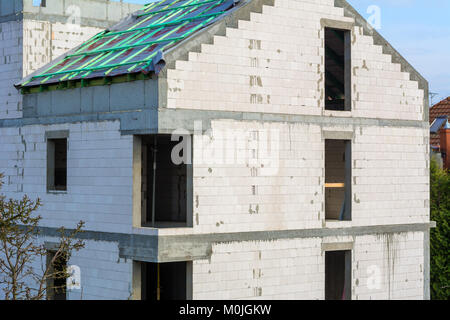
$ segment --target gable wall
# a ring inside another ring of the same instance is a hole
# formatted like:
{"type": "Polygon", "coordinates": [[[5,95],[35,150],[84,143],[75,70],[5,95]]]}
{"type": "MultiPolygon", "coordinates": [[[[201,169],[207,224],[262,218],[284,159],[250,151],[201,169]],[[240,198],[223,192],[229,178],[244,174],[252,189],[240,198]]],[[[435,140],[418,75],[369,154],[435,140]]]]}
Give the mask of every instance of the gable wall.
{"type": "Polygon", "coordinates": [[[263,6],[262,13],[251,13],[249,21],[239,21],[238,28],[226,28],[226,36],[214,36],[214,44],[202,44],[200,52],[191,52],[187,61],[177,61],[174,69],[167,70],[167,83],[168,87],[167,108],[177,108],[280,113],[288,114],[329,115],[387,119],[423,120],[423,90],[418,90],[418,81],[410,81],[410,73],[400,72],[401,64],[393,64],[391,55],[383,54],[381,46],[373,45],[373,38],[363,35],[363,28],[355,26],[352,31],[352,112],[335,113],[324,111],[324,34],[320,19],[329,19],[347,22],[354,22],[352,18],[344,17],[344,9],[334,6],[334,0],[276,0],[274,6],[263,6]]]}

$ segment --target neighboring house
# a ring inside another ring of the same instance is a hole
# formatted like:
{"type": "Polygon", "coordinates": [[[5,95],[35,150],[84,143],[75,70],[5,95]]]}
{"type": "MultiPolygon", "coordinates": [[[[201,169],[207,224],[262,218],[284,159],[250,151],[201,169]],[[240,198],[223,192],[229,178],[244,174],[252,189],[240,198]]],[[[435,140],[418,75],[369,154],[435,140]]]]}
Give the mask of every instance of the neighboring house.
{"type": "Polygon", "coordinates": [[[51,246],[58,226],[73,227],[80,220],[86,221],[86,248],[75,254],[67,263],[81,268],[81,289],[68,290],[66,299],[429,299],[429,162],[428,83],[346,1],[338,0],[164,0],[147,6],[17,83],[23,97],[23,117],[0,120],[0,170],[6,173],[4,192],[9,197],[29,196],[42,198],[43,227],[41,240],[51,246]]]}
{"type": "Polygon", "coordinates": [[[450,157],[448,156],[450,151],[450,127],[449,123],[450,115],[450,97],[448,97],[441,101],[430,108],[430,138],[431,156],[435,158],[439,162],[441,166],[447,169],[450,169],[450,157]]]}

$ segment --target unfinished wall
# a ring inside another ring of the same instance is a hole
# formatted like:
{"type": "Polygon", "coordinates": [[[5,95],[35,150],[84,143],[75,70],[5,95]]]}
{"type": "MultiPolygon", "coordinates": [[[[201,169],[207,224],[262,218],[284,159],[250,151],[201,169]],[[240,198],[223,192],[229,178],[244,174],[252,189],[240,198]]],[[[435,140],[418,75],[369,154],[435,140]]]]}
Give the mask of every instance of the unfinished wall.
{"type": "MultiPolygon", "coordinates": [[[[193,261],[192,287],[194,300],[225,299],[299,299],[320,300],[325,298],[325,251],[337,244],[352,247],[351,272],[351,300],[384,300],[388,299],[421,300],[424,296],[423,259],[424,249],[423,235],[420,231],[396,234],[367,235],[352,237],[344,236],[336,237],[289,239],[273,241],[253,241],[218,243],[213,245],[210,259],[193,261]]],[[[139,285],[133,285],[132,260],[120,259],[117,242],[95,241],[87,240],[85,248],[74,253],[68,264],[78,266],[81,272],[81,289],[68,290],[68,299],[92,300],[113,299],[125,300],[131,298],[134,290],[139,290],[139,285]]],[[[42,237],[39,242],[54,242],[58,239],[51,237],[42,237]]],[[[39,267],[37,260],[33,266],[39,267]]]]}
{"type": "Polygon", "coordinates": [[[424,234],[421,232],[407,232],[409,233],[392,234],[370,235],[356,237],[355,242],[355,253],[356,257],[353,261],[353,274],[352,289],[354,299],[362,300],[419,299],[424,299],[424,261],[423,257],[427,248],[424,248],[424,234]]]}
{"type": "Polygon", "coordinates": [[[23,2],[24,15],[27,17],[38,17],[53,16],[50,20],[58,20],[58,16],[67,17],[66,19],[76,24],[87,25],[102,28],[108,27],[112,21],[118,21],[129,14],[142,8],[142,5],[127,3],[121,1],[97,0],[67,0],[63,1],[59,0],[46,0],[46,7],[41,7],[33,6],[33,0],[13,0],[17,2],[23,2]]]}
{"type": "Polygon", "coordinates": [[[86,229],[116,232],[127,232],[131,231],[132,181],[132,136],[121,136],[119,129],[120,123],[116,122],[83,123],[45,126],[28,126],[20,128],[0,128],[0,172],[4,173],[4,184],[1,190],[7,197],[20,198],[26,193],[32,200],[39,197],[44,205],[39,211],[43,218],[42,226],[54,227],[65,226],[73,229],[79,220],[86,221],[86,229]],[[47,144],[45,138],[45,131],[69,130],[67,160],[67,192],[47,192],[47,144]]]}
{"type": "MultiPolygon", "coordinates": [[[[299,123],[295,124],[225,121],[212,121],[212,135],[206,134],[202,140],[194,136],[193,205],[193,229],[172,229],[159,231],[166,234],[187,233],[210,233],[319,228],[325,226],[324,165],[324,130],[351,130],[354,134],[352,145],[352,222],[338,222],[342,226],[353,226],[424,223],[429,222],[429,181],[427,147],[428,135],[421,128],[363,126],[331,127],[327,125],[299,123]],[[267,132],[273,132],[273,153],[254,147],[258,132],[262,143],[267,132]]],[[[132,137],[119,133],[120,122],[95,122],[41,126],[37,125],[20,128],[0,128],[0,169],[5,175],[2,191],[8,196],[17,198],[26,193],[32,198],[40,197],[45,205],[41,212],[47,226],[72,225],[80,219],[87,221],[90,230],[113,231],[132,230],[132,137]],[[68,194],[46,194],[46,150],[45,131],[69,130],[68,147],[68,194]]]]}
{"type": "Polygon", "coordinates": [[[3,53],[3,57],[0,61],[0,69],[1,73],[0,78],[2,80],[0,86],[0,119],[18,118],[22,117],[22,97],[13,85],[26,76],[35,71],[67,51],[75,47],[88,39],[103,29],[88,27],[80,27],[69,24],[53,23],[46,21],[25,20],[17,22],[7,22],[1,24],[1,34],[2,40],[0,46],[4,46],[3,53]]]}
{"type": "Polygon", "coordinates": [[[323,217],[323,162],[323,150],[320,126],[312,124],[287,124],[227,121],[214,121],[212,125],[212,134],[203,136],[203,140],[194,136],[194,232],[233,232],[263,230],[299,229],[321,227],[323,217]],[[257,147],[267,141],[267,149],[257,147]],[[270,136],[263,135],[272,133],[273,141],[270,136]]]}
{"type": "MultiPolygon", "coordinates": [[[[98,241],[86,240],[85,247],[78,252],[74,251],[72,256],[67,265],[79,267],[81,276],[80,280],[81,289],[71,289],[67,290],[67,300],[126,300],[130,298],[133,290],[132,285],[132,261],[118,258],[118,250],[117,243],[113,242],[98,241]]],[[[58,243],[58,239],[54,237],[39,237],[35,244],[44,244],[49,245],[58,243]]],[[[42,267],[42,261],[35,259],[31,264],[35,272],[39,273],[42,267]]],[[[27,283],[31,286],[35,286],[35,283],[30,278],[27,283]]],[[[2,285],[0,283],[0,299],[3,299],[2,285]]],[[[45,258],[43,263],[46,263],[45,258]]]]}
{"type": "Polygon", "coordinates": [[[325,255],[322,249],[324,243],[353,243],[352,258],[352,300],[387,299],[423,299],[423,242],[422,233],[411,233],[392,235],[325,238],[312,238],[257,242],[224,243],[214,245],[210,260],[193,261],[193,299],[324,299],[325,279],[325,255]]]}
{"type": "MultiPolygon", "coordinates": [[[[202,53],[191,53],[188,61],[177,61],[176,70],[168,70],[168,107],[310,115],[341,115],[349,117],[344,124],[333,117],[278,118],[267,115],[267,122],[257,121],[215,120],[211,124],[212,132],[206,132],[204,138],[194,137],[193,227],[157,230],[132,230],[133,154],[133,137],[120,130],[154,129],[155,117],[136,113],[117,121],[98,121],[93,117],[65,117],[70,114],[99,112],[110,119],[128,108],[154,107],[153,97],[146,96],[143,82],[134,82],[108,87],[87,88],[30,95],[36,102],[34,111],[48,122],[70,119],[73,123],[0,128],[0,171],[5,173],[3,192],[7,197],[18,198],[26,194],[31,198],[41,198],[44,206],[39,212],[44,218],[42,225],[49,227],[74,227],[79,220],[86,220],[86,229],[93,231],[170,235],[305,229],[321,229],[420,223],[429,222],[428,128],[402,120],[422,120],[422,92],[406,73],[400,72],[400,65],[390,63],[390,56],[381,54],[381,47],[373,46],[370,37],[362,36],[360,27],[353,30],[353,111],[340,113],[323,112],[323,32],[319,31],[321,18],[345,20],[342,9],[332,7],[334,1],[276,1],[276,7],[264,7],[263,14],[252,14],[250,22],[240,22],[239,29],[228,29],[226,36],[215,37],[215,45],[202,45],[202,53]],[[352,221],[326,223],[324,209],[324,132],[352,135],[352,221]],[[46,193],[46,152],[45,131],[68,130],[68,192],[46,193]],[[256,148],[265,133],[276,139],[267,151],[256,148]],[[203,152],[200,142],[206,147],[213,146],[218,161],[203,152]],[[383,123],[369,118],[395,119],[383,123]],[[132,125],[137,120],[142,126],[132,125]]],[[[403,298],[423,299],[424,247],[424,234],[411,232],[399,235],[292,239],[252,242],[230,242],[213,245],[211,258],[194,262],[194,299],[224,298],[324,299],[324,265],[323,242],[353,242],[353,299],[403,298]],[[369,276],[379,269],[382,275],[381,287],[368,288],[369,276]]],[[[131,283],[131,261],[120,260],[117,242],[88,241],[88,248],[73,256],[73,263],[79,265],[86,276],[84,293],[74,293],[73,298],[129,298],[131,283]]],[[[41,22],[29,21],[24,24],[37,30],[26,34],[31,64],[23,67],[32,70],[49,57],[49,52],[31,46],[59,39],[54,52],[65,49],[67,32],[41,22]]],[[[186,248],[176,247],[181,256],[186,248]]]]}
{"type": "Polygon", "coordinates": [[[65,23],[52,23],[47,21],[29,20],[23,22],[24,26],[23,53],[24,60],[23,75],[25,77],[78,45],[92,37],[104,29],[85,26],[81,26],[65,23]]]}
{"type": "Polygon", "coordinates": [[[74,254],[68,264],[79,266],[81,270],[81,289],[68,291],[68,300],[128,300],[132,295],[132,261],[118,258],[119,251],[117,243],[101,241],[85,241],[85,248],[74,254]]]}
{"type": "MultiPolygon", "coordinates": [[[[61,22],[52,23],[47,21],[33,20],[23,20],[23,48],[18,47],[23,53],[23,71],[21,78],[27,76],[76,46],[87,40],[104,29],[92,27],[79,26],[69,23],[59,23],[61,22]]],[[[22,97],[16,89],[12,85],[18,82],[19,78],[8,84],[11,86],[12,96],[17,97],[20,111],[16,113],[16,117],[21,117],[22,113],[22,97]]]]}
{"type": "Polygon", "coordinates": [[[17,82],[22,78],[23,72],[22,60],[23,52],[22,48],[23,34],[23,25],[21,22],[13,21],[0,23],[0,119],[18,118],[21,117],[22,103],[22,98],[13,86],[13,84],[17,82]]]}
{"type": "Polygon", "coordinates": [[[194,136],[194,233],[238,232],[245,231],[320,228],[325,225],[324,188],[325,173],[324,168],[325,143],[323,135],[326,130],[354,133],[352,145],[352,221],[336,222],[348,226],[424,223],[429,221],[429,183],[427,131],[420,128],[363,126],[349,125],[340,127],[327,124],[242,122],[224,120],[212,122],[212,133],[206,134],[202,140],[194,136]],[[259,156],[254,157],[252,149],[255,145],[254,132],[260,132],[261,141],[264,133],[274,132],[279,153],[274,149],[273,153],[259,150],[259,156]],[[239,154],[240,162],[233,158],[233,154],[239,154]]]}
{"type": "Polygon", "coordinates": [[[0,4],[0,15],[1,19],[5,19],[9,18],[22,10],[23,6],[23,2],[21,1],[15,0],[12,0],[8,1],[1,1],[0,4]]]}
{"type": "Polygon", "coordinates": [[[353,23],[353,18],[344,17],[344,10],[334,6],[334,0],[275,0],[275,6],[263,6],[262,13],[251,13],[249,21],[239,21],[238,28],[227,28],[225,36],[214,36],[214,44],[202,44],[200,52],[191,52],[187,61],[177,61],[174,69],[167,70],[168,97],[166,103],[168,108],[177,108],[279,113],[288,114],[328,115],[333,114],[345,116],[390,119],[422,120],[424,108],[423,104],[424,92],[418,89],[417,81],[409,81],[410,74],[400,71],[401,66],[391,62],[392,57],[382,53],[382,47],[373,44],[373,38],[363,35],[362,28],[355,26],[352,31],[352,79],[351,84],[352,94],[352,112],[324,111],[324,31],[321,25],[321,19],[330,19],[353,23]]]}
{"type": "Polygon", "coordinates": [[[131,12],[138,10],[141,6],[125,3],[112,2],[101,0],[67,1],[53,0],[46,0],[46,7],[34,7],[31,0],[18,1],[7,0],[1,2],[0,13],[0,119],[22,118],[22,97],[13,86],[20,80],[56,58],[90,38],[97,33],[114,24],[131,12]],[[22,12],[19,16],[18,12],[22,12]]]}
{"type": "Polygon", "coordinates": [[[352,170],[353,180],[353,217],[356,224],[382,224],[384,220],[394,224],[401,223],[424,223],[429,221],[429,133],[427,129],[400,127],[364,127],[356,130],[355,143],[353,147],[353,166],[352,170]]]}

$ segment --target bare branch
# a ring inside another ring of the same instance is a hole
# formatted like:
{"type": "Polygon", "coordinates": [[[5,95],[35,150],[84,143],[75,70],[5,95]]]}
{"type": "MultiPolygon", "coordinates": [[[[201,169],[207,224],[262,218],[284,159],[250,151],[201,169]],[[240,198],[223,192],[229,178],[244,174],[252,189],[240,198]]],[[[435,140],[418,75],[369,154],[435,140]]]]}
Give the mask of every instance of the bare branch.
{"type": "MultiPolygon", "coordinates": [[[[41,217],[34,214],[41,206],[40,198],[33,202],[25,195],[21,200],[7,199],[0,194],[0,258],[0,285],[3,290],[6,300],[17,300],[21,299],[34,300],[44,299],[49,292],[59,289],[64,289],[65,286],[47,286],[48,279],[65,279],[69,277],[66,266],[61,270],[56,270],[55,266],[59,260],[69,261],[73,251],[78,251],[84,247],[84,242],[77,239],[78,234],[83,232],[84,222],[80,221],[75,229],[67,235],[64,227],[59,228],[60,239],[51,257],[44,268],[43,261],[47,260],[49,252],[44,246],[37,243],[37,238],[41,217]],[[41,259],[41,268],[37,273],[33,268],[32,263],[35,259],[41,259]]],[[[2,175],[0,172],[0,188],[2,175]]]]}

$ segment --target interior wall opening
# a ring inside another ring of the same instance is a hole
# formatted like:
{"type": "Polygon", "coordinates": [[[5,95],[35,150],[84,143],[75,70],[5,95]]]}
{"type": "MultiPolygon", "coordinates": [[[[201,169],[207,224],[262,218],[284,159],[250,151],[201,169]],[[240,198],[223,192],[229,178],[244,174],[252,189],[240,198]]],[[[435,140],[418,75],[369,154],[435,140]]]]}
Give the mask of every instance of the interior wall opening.
{"type": "Polygon", "coordinates": [[[157,301],[162,300],[186,300],[191,299],[191,295],[190,290],[192,290],[191,284],[192,280],[192,262],[150,263],[142,262],[141,269],[141,299],[157,301]]]}
{"type": "Polygon", "coordinates": [[[142,201],[141,216],[142,226],[163,228],[168,227],[191,227],[192,219],[192,150],[190,136],[183,136],[179,139],[172,139],[172,135],[150,135],[142,137],[142,201]]]}
{"type": "Polygon", "coordinates": [[[325,220],[351,220],[351,140],[325,140],[325,220]]]}
{"type": "Polygon", "coordinates": [[[325,110],[346,111],[351,111],[351,51],[351,32],[348,30],[343,30],[331,28],[325,28],[325,110]]]}
{"type": "Polygon", "coordinates": [[[325,252],[325,300],[351,300],[351,250],[344,250],[342,251],[329,251],[325,252]]]}

